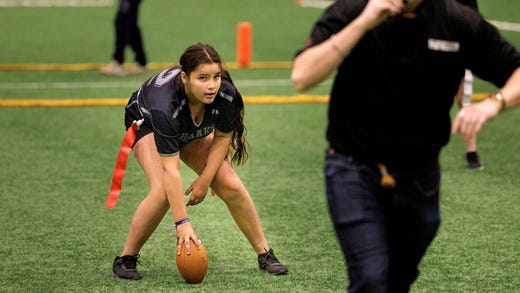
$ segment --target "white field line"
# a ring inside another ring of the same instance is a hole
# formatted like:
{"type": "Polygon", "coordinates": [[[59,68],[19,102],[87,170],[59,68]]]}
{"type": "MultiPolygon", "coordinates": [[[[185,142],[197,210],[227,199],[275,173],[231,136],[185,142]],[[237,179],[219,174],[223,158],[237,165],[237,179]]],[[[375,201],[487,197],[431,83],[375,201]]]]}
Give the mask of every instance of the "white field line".
{"type": "Polygon", "coordinates": [[[0,89],[10,89],[24,90],[57,89],[74,89],[97,88],[138,88],[141,84],[138,82],[125,82],[120,81],[116,82],[24,82],[20,83],[16,82],[12,83],[0,83],[0,89]]]}
{"type": "Polygon", "coordinates": [[[487,20],[498,28],[505,31],[520,32],[520,23],[515,23],[507,22],[492,20],[487,20]]]}
{"type": "MultiPolygon", "coordinates": [[[[26,82],[0,83],[0,90],[25,90],[58,89],[83,89],[87,88],[91,89],[122,88],[132,88],[137,89],[142,84],[141,82],[119,81],[113,81],[111,82],[26,82]]],[[[234,82],[239,88],[244,87],[255,87],[278,86],[292,86],[290,79],[260,79],[258,80],[235,80],[234,82]]],[[[321,84],[330,84],[332,80],[326,80],[321,84]]]]}
{"type": "Polygon", "coordinates": [[[322,8],[322,9],[327,7],[331,5],[334,1],[320,0],[300,0],[296,2],[303,7],[322,8]]]}
{"type": "Polygon", "coordinates": [[[115,0],[0,0],[0,7],[99,7],[112,6],[115,0]]]}

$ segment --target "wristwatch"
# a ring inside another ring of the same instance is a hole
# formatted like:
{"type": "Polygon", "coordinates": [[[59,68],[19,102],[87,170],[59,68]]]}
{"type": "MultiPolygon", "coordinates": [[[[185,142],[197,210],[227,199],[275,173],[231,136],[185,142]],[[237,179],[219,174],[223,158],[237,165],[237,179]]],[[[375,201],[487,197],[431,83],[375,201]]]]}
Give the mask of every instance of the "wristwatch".
{"type": "Polygon", "coordinates": [[[501,104],[500,112],[504,111],[506,108],[506,103],[503,95],[500,91],[491,95],[489,98],[500,102],[501,104]]]}

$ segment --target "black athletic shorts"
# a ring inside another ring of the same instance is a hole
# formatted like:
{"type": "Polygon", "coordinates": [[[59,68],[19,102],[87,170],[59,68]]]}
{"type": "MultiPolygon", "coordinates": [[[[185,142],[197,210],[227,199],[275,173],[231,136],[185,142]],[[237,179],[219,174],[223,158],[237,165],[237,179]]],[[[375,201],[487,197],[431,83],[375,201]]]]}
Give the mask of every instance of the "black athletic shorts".
{"type": "MultiPolygon", "coordinates": [[[[139,109],[137,101],[137,92],[134,92],[125,108],[125,114],[124,119],[126,130],[131,126],[133,122],[144,118],[142,114],[139,109]]],[[[142,138],[148,134],[153,132],[153,130],[148,119],[145,119],[143,123],[140,127],[138,131],[136,131],[136,138],[132,146],[132,147],[142,138]]]]}

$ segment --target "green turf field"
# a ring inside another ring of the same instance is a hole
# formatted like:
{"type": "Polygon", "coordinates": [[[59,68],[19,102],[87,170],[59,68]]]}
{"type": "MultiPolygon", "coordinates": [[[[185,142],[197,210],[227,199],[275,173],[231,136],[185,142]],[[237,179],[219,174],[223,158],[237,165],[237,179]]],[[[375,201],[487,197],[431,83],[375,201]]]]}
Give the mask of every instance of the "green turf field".
{"type": "MultiPolygon", "coordinates": [[[[171,232],[172,221],[169,213],[142,251],[140,270],[145,278],[137,283],[111,278],[112,260],[122,249],[133,212],[147,191],[146,180],[134,159],[130,158],[119,203],[112,211],[104,207],[119,146],[123,135],[123,106],[85,107],[0,107],[0,249],[1,265],[0,292],[343,292],[347,284],[343,260],[326,209],[321,168],[327,105],[322,103],[286,104],[246,104],[246,121],[251,149],[251,161],[237,170],[254,199],[268,240],[278,256],[289,268],[290,275],[274,277],[257,272],[256,256],[219,199],[209,195],[201,205],[189,208],[190,217],[209,254],[209,271],[201,285],[186,285],[175,268],[175,233],[171,232]]],[[[478,140],[479,150],[486,167],[482,173],[465,170],[465,143],[456,135],[442,153],[443,182],[442,189],[442,227],[421,265],[421,274],[411,292],[520,292],[520,195],[517,168],[519,164],[520,109],[506,112],[486,125],[478,140]]],[[[161,64],[175,63],[186,46],[198,41],[212,44],[230,64],[235,61],[235,31],[238,21],[250,21],[253,26],[253,60],[259,62],[290,61],[294,52],[303,42],[321,9],[297,7],[292,0],[189,1],[150,0],[142,2],[141,25],[150,62],[161,64]]],[[[112,28],[113,7],[0,7],[0,66],[8,64],[100,64],[109,61],[113,41],[112,28]]],[[[49,99],[126,99],[146,77],[107,78],[94,70],[76,71],[15,71],[3,69],[0,73],[0,100],[49,99]]],[[[231,74],[245,97],[298,95],[289,83],[290,68],[268,69],[231,69],[231,74]]],[[[482,13],[491,20],[520,23],[520,4],[515,0],[478,0],[482,13]]],[[[315,95],[327,95],[330,85],[329,80],[308,93],[315,95]]],[[[520,47],[520,32],[503,31],[505,36],[520,47]]],[[[475,92],[490,92],[494,87],[477,80],[475,92]]],[[[196,177],[184,168],[186,187],[196,177]]]]}

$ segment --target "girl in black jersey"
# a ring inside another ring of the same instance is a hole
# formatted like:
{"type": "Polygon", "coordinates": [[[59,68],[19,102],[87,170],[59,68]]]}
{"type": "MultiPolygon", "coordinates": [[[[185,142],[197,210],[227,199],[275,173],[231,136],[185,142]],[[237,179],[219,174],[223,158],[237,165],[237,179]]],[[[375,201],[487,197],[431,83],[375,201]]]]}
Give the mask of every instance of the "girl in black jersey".
{"type": "Polygon", "coordinates": [[[186,251],[200,248],[198,238],[189,219],[186,206],[199,204],[203,201],[210,188],[225,202],[237,224],[257,253],[260,270],[276,275],[288,273],[287,268],[278,261],[266,240],[253,202],[248,192],[233,168],[232,163],[243,164],[247,158],[243,119],[243,100],[227,72],[223,70],[220,56],[211,46],[199,43],[188,47],[179,60],[180,66],[167,69],[149,79],[131,97],[125,111],[125,123],[128,128],[134,120],[145,119],[137,133],[133,149],[134,154],[149,181],[150,192],[136,210],[121,256],[116,257],[113,264],[113,275],[126,279],[140,279],[142,275],[135,269],[140,250],[161,221],[167,211],[171,209],[174,219],[177,236],[177,253],[180,253],[182,244],[186,246],[186,251]],[[200,176],[184,191],[180,171],[181,160],[200,176]],[[198,247],[189,247],[191,238],[198,247]],[[186,205],[183,199],[185,195],[190,197],[186,205]]]}

